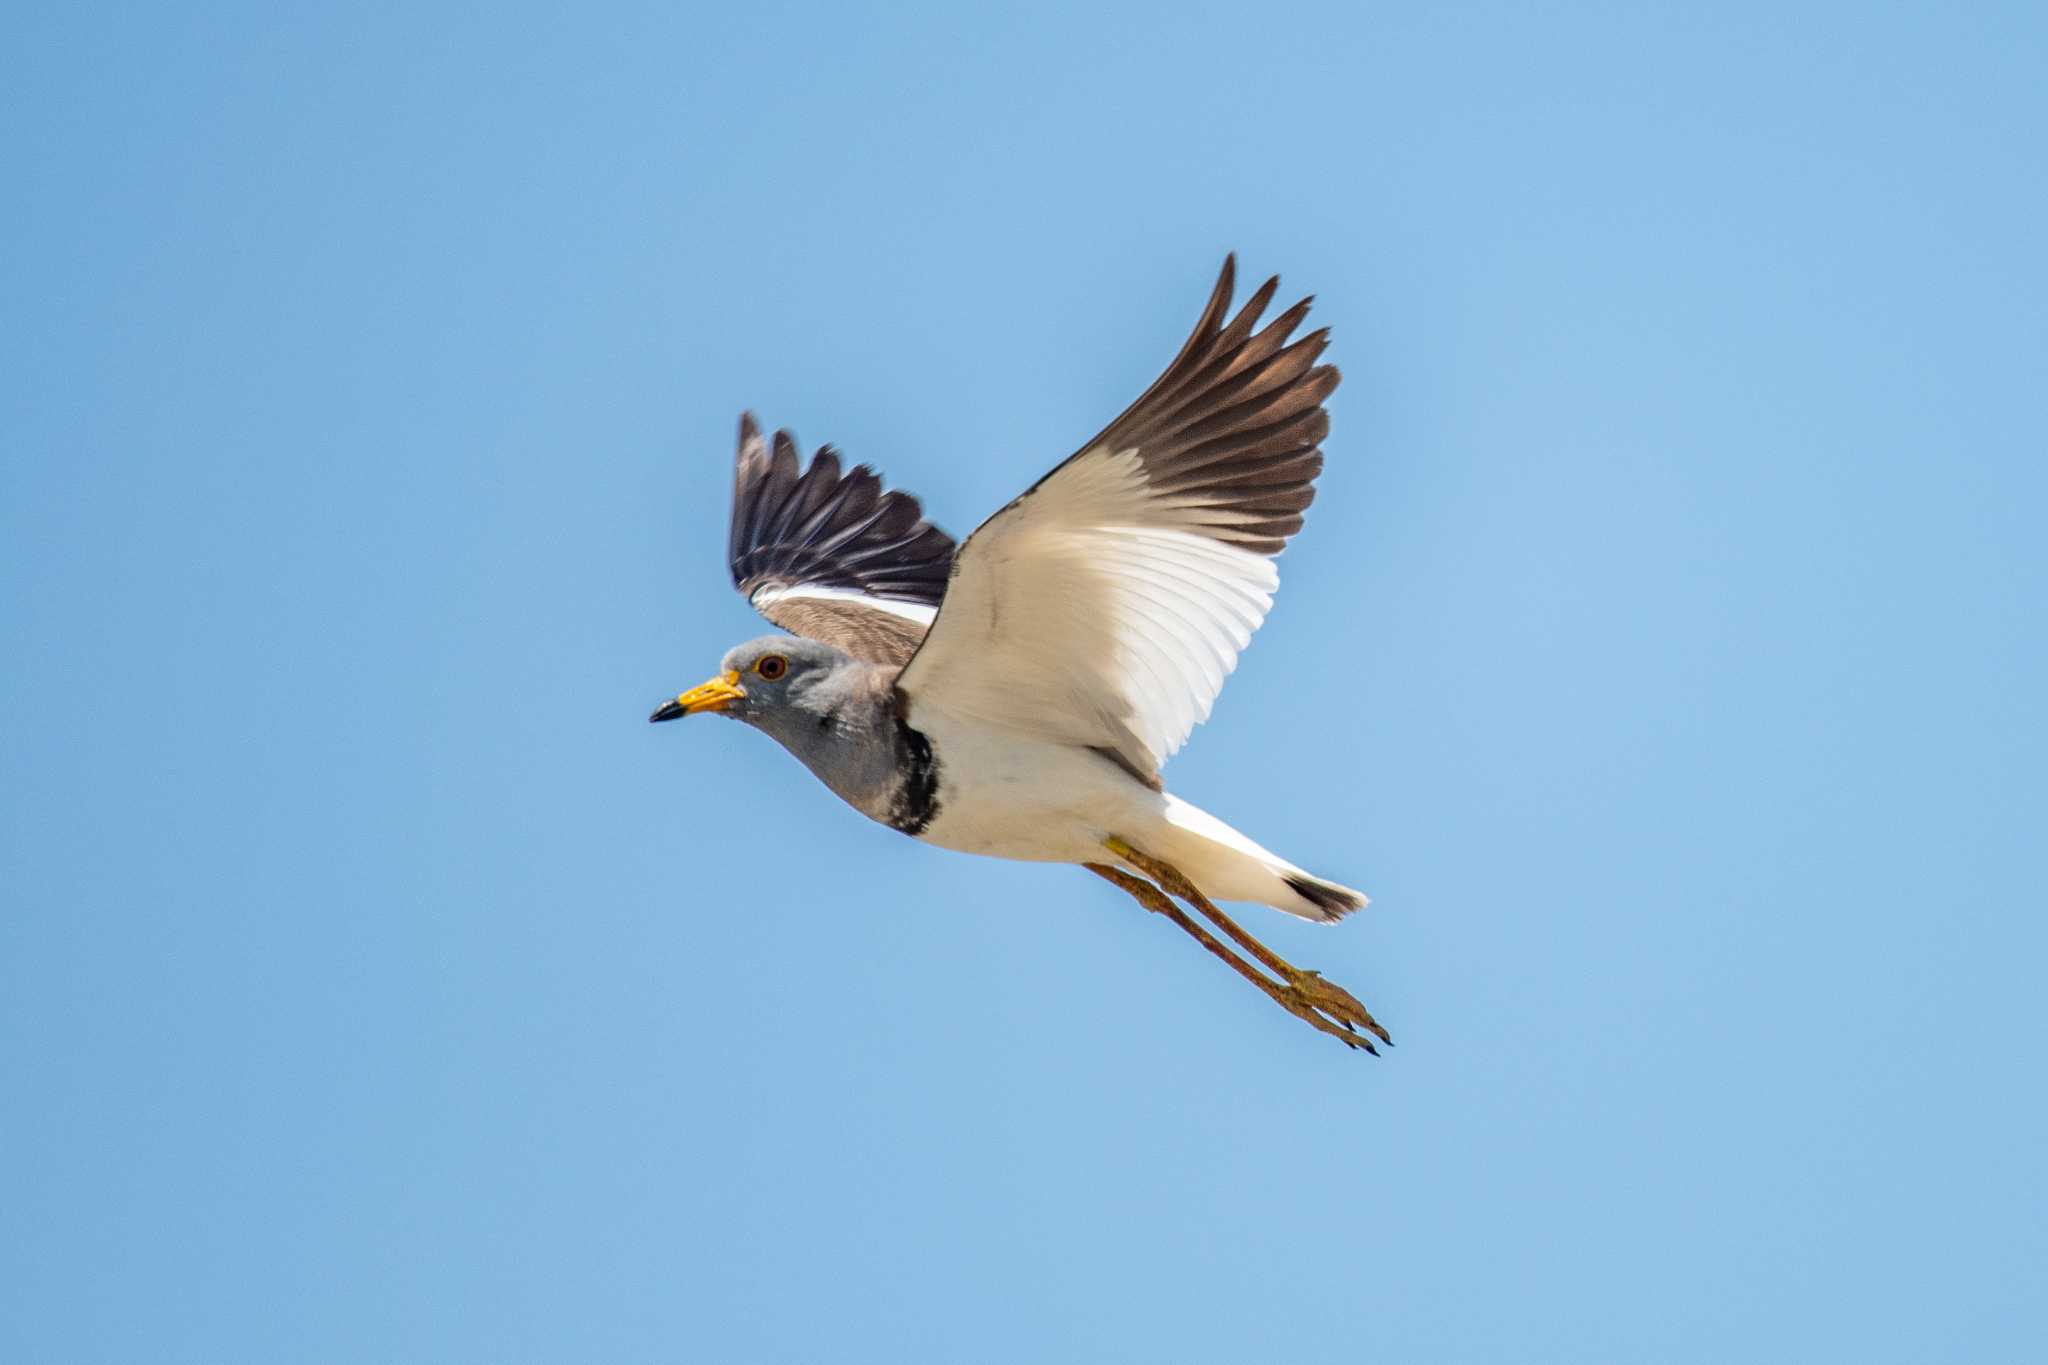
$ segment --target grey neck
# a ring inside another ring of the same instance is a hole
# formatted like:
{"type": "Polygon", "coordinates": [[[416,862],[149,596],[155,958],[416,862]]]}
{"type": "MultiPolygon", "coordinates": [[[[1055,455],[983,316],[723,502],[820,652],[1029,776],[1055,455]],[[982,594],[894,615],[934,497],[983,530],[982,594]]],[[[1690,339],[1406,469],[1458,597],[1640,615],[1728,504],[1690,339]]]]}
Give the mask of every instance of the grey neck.
{"type": "Polygon", "coordinates": [[[901,816],[905,772],[915,765],[910,734],[897,717],[893,687],[896,669],[849,660],[792,698],[792,704],[760,717],[756,724],[785,747],[846,802],[874,819],[903,828],[901,816]]]}

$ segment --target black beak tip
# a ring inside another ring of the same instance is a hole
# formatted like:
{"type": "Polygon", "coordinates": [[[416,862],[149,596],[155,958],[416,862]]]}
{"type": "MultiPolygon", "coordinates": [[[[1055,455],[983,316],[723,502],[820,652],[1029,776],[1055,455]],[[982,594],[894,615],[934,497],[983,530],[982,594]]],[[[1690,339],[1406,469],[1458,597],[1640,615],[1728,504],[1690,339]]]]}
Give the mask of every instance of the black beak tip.
{"type": "Polygon", "coordinates": [[[682,717],[687,714],[684,707],[676,700],[672,699],[665,702],[652,713],[649,718],[650,723],[655,723],[673,720],[682,717]]]}

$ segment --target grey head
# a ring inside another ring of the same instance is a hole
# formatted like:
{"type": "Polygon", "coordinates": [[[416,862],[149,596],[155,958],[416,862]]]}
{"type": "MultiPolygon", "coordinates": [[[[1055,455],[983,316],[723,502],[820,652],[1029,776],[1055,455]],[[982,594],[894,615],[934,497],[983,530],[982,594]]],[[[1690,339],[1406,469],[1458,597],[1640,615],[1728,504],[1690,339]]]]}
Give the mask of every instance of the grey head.
{"type": "Polygon", "coordinates": [[[823,641],[771,634],[740,645],[727,652],[716,676],[660,705],[649,718],[656,723],[702,713],[716,713],[744,722],[776,739],[838,794],[864,812],[881,819],[898,780],[899,732],[892,693],[895,669],[858,660],[823,641]]]}
{"type": "Polygon", "coordinates": [[[791,711],[802,712],[818,706],[837,678],[854,660],[834,647],[814,640],[780,635],[762,637],[736,647],[726,653],[717,676],[661,705],[650,718],[654,723],[707,712],[722,714],[768,730],[791,711]]]}

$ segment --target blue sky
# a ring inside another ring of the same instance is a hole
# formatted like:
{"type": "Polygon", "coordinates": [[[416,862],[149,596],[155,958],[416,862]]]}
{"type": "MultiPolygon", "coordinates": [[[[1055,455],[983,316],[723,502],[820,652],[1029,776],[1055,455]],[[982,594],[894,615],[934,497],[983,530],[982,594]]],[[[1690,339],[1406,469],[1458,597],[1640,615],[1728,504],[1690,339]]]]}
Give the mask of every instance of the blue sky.
{"type": "Polygon", "coordinates": [[[1117,6],[988,13],[953,7],[237,7],[15,10],[0,43],[6,250],[0,257],[0,769],[0,1356],[26,1362],[1004,1361],[2017,1359],[2043,1339],[2042,802],[2048,24],[2034,6],[1117,6]],[[721,564],[732,424],[742,406],[877,465],[963,535],[1122,407],[1173,353],[1229,249],[1317,301],[1344,373],[1321,493],[1268,624],[1169,777],[1177,791],[1376,903],[1335,931],[1249,912],[1275,947],[1355,988],[1400,1043],[1377,1063],[1316,1037],[1091,876],[935,852],[858,819],[762,736],[720,722],[649,728],[646,712],[756,630],[721,564]]]}

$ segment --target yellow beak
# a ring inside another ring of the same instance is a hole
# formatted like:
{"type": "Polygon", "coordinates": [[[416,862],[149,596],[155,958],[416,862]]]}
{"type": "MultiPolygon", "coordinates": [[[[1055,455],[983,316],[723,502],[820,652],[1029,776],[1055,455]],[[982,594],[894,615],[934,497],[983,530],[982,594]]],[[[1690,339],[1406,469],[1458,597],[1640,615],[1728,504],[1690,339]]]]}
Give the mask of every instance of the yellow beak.
{"type": "Polygon", "coordinates": [[[729,671],[693,688],[662,704],[650,717],[651,722],[666,721],[703,712],[717,712],[727,710],[736,702],[745,698],[746,694],[739,684],[739,674],[735,671],[729,671]]]}

